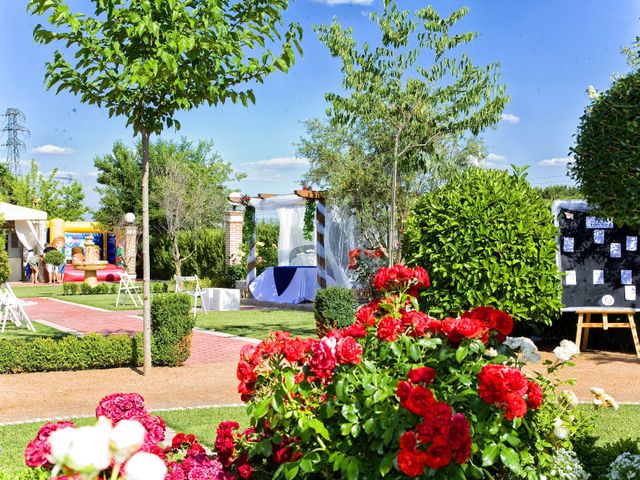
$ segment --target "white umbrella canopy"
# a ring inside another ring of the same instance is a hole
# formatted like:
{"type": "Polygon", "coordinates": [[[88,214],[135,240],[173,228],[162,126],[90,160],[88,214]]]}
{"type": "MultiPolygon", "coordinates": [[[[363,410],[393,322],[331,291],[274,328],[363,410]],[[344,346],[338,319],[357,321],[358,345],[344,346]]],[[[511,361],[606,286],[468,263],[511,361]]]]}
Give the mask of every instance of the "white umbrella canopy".
{"type": "Polygon", "coordinates": [[[47,220],[47,213],[43,211],[25,207],[2,202],[0,202],[0,216],[2,216],[5,221],[26,220],[47,220]]]}
{"type": "Polygon", "coordinates": [[[11,204],[0,202],[0,216],[5,221],[10,221],[14,222],[15,231],[20,241],[27,250],[42,251],[44,247],[47,226],[46,222],[47,218],[47,213],[43,211],[11,204]]]}

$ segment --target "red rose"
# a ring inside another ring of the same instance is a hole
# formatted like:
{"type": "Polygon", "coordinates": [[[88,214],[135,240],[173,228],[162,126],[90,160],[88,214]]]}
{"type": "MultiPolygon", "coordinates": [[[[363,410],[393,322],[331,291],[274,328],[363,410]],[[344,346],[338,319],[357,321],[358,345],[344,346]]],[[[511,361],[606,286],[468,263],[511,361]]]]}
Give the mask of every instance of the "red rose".
{"type": "Polygon", "coordinates": [[[256,374],[253,366],[244,360],[239,360],[237,368],[237,377],[241,382],[246,383],[254,383],[257,379],[257,374],[256,374]]]}
{"type": "Polygon", "coordinates": [[[528,387],[528,381],[526,377],[522,374],[520,370],[512,367],[503,367],[502,371],[502,375],[505,383],[505,386],[509,392],[517,393],[521,396],[524,396],[526,394],[528,387]]]}
{"type": "Polygon", "coordinates": [[[367,329],[362,323],[356,322],[343,330],[343,336],[350,336],[356,338],[362,338],[366,337],[367,333],[367,329]]]}
{"type": "Polygon", "coordinates": [[[469,423],[465,416],[461,413],[457,413],[452,417],[451,425],[449,429],[449,444],[451,445],[453,457],[458,464],[462,464],[466,462],[470,456],[472,443],[470,435],[470,428],[469,423]]]}
{"type": "Polygon", "coordinates": [[[505,312],[496,310],[493,316],[495,320],[495,330],[497,330],[502,337],[502,342],[506,336],[510,335],[513,329],[514,323],[512,317],[505,312]]]}
{"type": "Polygon", "coordinates": [[[400,448],[403,450],[413,451],[416,450],[417,438],[415,432],[409,430],[402,434],[400,438],[400,448]]]}
{"type": "Polygon", "coordinates": [[[368,326],[373,326],[377,322],[374,316],[375,310],[372,306],[368,305],[364,306],[359,308],[356,313],[356,319],[361,323],[368,326]]]}
{"type": "Polygon", "coordinates": [[[526,402],[529,408],[536,409],[540,407],[542,403],[543,399],[543,392],[541,388],[537,383],[530,381],[528,384],[527,396],[527,400],[526,402]]]}
{"type": "Polygon", "coordinates": [[[516,393],[508,393],[504,401],[505,415],[506,420],[512,420],[515,418],[521,418],[525,416],[527,411],[527,406],[525,401],[523,397],[516,393]]]}
{"type": "Polygon", "coordinates": [[[481,321],[470,318],[462,317],[456,321],[455,325],[455,329],[457,333],[464,337],[474,339],[478,338],[482,338],[485,333],[487,329],[486,325],[481,321]]]}
{"type": "Polygon", "coordinates": [[[412,388],[404,405],[405,408],[417,415],[423,416],[435,402],[434,396],[430,389],[419,385],[412,388]]]}
{"type": "Polygon", "coordinates": [[[333,338],[325,338],[314,342],[311,348],[311,357],[308,363],[313,373],[320,378],[327,379],[331,377],[336,365],[336,359],[335,352],[336,340],[333,338]]]}
{"type": "Polygon", "coordinates": [[[421,317],[416,319],[413,325],[413,331],[408,334],[414,337],[420,337],[424,336],[428,333],[434,334],[441,331],[441,321],[429,316],[425,315],[421,317]]]}
{"type": "Polygon", "coordinates": [[[303,358],[308,349],[308,345],[306,341],[297,337],[286,342],[282,346],[282,352],[287,360],[291,363],[298,362],[303,358]]]}
{"type": "Polygon", "coordinates": [[[427,450],[424,460],[427,466],[433,469],[439,469],[449,464],[451,460],[452,452],[450,447],[446,439],[437,438],[427,450]]]}
{"type": "Polygon", "coordinates": [[[424,421],[416,426],[416,430],[420,441],[424,444],[433,442],[438,438],[448,438],[452,417],[452,409],[446,402],[435,402],[425,413],[423,416],[424,421]]]}
{"type": "Polygon", "coordinates": [[[457,331],[456,327],[458,319],[453,318],[449,317],[442,320],[441,325],[441,330],[447,337],[448,342],[454,347],[459,345],[463,338],[461,334],[457,331]]]}
{"type": "Polygon", "coordinates": [[[411,384],[405,381],[400,381],[397,386],[396,393],[396,395],[399,399],[402,405],[405,401],[406,401],[412,389],[413,388],[411,384]]]}
{"type": "Polygon", "coordinates": [[[363,351],[363,347],[352,337],[346,337],[339,339],[336,345],[336,354],[338,361],[342,364],[358,364],[361,360],[363,351]]]}
{"type": "Polygon", "coordinates": [[[437,377],[437,372],[433,368],[429,367],[421,367],[410,370],[407,376],[409,380],[413,383],[425,383],[429,384],[437,377]]]}
{"type": "Polygon", "coordinates": [[[420,288],[427,288],[430,286],[430,282],[427,271],[421,267],[416,267],[414,270],[414,275],[417,282],[417,286],[420,288]]]}
{"type": "Polygon", "coordinates": [[[397,340],[397,336],[402,330],[402,323],[400,320],[390,316],[388,316],[381,319],[378,325],[377,336],[380,340],[390,341],[389,342],[397,340]]]}
{"type": "Polygon", "coordinates": [[[398,455],[397,459],[398,469],[406,475],[413,478],[418,477],[424,474],[425,465],[424,460],[425,455],[421,452],[417,451],[413,451],[401,450],[398,455]]]}

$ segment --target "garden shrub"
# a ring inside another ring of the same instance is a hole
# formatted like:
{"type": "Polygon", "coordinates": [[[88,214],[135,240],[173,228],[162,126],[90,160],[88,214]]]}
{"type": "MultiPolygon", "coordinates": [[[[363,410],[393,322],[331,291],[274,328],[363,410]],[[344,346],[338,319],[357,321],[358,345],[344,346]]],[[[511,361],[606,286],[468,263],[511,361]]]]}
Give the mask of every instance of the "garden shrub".
{"type": "MultiPolygon", "coordinates": [[[[0,232],[0,284],[4,283],[9,280],[10,272],[8,255],[6,251],[5,237],[4,232],[0,232]]],[[[0,215],[0,223],[2,219],[0,215]]]]}
{"type": "Polygon", "coordinates": [[[68,282],[63,284],[63,294],[66,295],[76,295],[79,293],[80,289],[80,285],[76,283],[70,282],[68,282]]]}
{"type": "Polygon", "coordinates": [[[190,355],[192,329],[195,325],[195,319],[191,311],[193,300],[188,294],[166,294],[156,296],[152,299],[151,308],[152,350],[152,356],[155,363],[160,365],[177,366],[185,362],[190,355]]]}
{"type": "Polygon", "coordinates": [[[547,204],[538,192],[528,183],[524,169],[517,169],[511,174],[505,171],[468,168],[444,186],[426,194],[417,202],[408,221],[403,246],[408,264],[428,268],[432,286],[421,295],[422,304],[428,306],[428,313],[438,317],[454,316],[475,305],[488,305],[508,312],[518,321],[549,323],[560,314],[561,283],[555,260],[557,231],[547,204]]]}
{"type": "Polygon", "coordinates": [[[127,335],[114,335],[104,336],[92,333],[80,338],[70,334],[59,340],[48,338],[41,338],[33,340],[23,339],[0,339],[0,373],[12,373],[109,368],[141,365],[142,334],[131,337],[127,335]]]}
{"type": "Polygon", "coordinates": [[[17,472],[10,474],[0,471],[0,480],[50,480],[51,476],[51,472],[39,468],[37,469],[23,469],[17,472]]]}
{"type": "Polygon", "coordinates": [[[322,337],[328,333],[331,329],[347,327],[352,324],[354,320],[355,310],[355,303],[352,290],[348,288],[338,287],[326,287],[328,288],[318,290],[314,301],[314,314],[316,325],[316,329],[318,337],[322,337]]]}
{"type": "Polygon", "coordinates": [[[93,288],[92,286],[84,282],[80,284],[80,292],[84,295],[89,295],[93,293],[93,288]]]}
{"type": "Polygon", "coordinates": [[[57,250],[51,250],[44,254],[44,259],[46,263],[57,266],[62,265],[65,261],[65,255],[57,250]]]}
{"type": "Polygon", "coordinates": [[[589,473],[591,473],[591,480],[609,480],[609,473],[611,464],[621,455],[627,452],[633,455],[640,455],[640,438],[629,438],[607,443],[601,445],[597,444],[597,437],[590,435],[580,435],[575,442],[575,449],[579,459],[589,473]]]}

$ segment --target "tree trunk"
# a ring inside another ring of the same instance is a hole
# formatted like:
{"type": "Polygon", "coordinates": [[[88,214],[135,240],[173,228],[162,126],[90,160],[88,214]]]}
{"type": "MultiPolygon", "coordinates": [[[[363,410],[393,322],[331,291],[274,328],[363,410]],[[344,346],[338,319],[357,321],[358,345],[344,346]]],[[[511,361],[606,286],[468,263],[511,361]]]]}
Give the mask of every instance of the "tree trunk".
{"type": "Polygon", "coordinates": [[[395,154],[394,158],[392,170],[392,184],[390,216],[388,242],[388,265],[389,267],[393,266],[395,258],[395,235],[396,213],[396,201],[398,161],[395,154]]]}
{"type": "Polygon", "coordinates": [[[180,253],[177,234],[173,236],[172,242],[173,252],[173,257],[175,268],[175,273],[176,277],[182,276],[181,273],[181,255],[180,253]]]}
{"type": "Polygon", "coordinates": [[[150,376],[152,366],[151,351],[151,330],[150,307],[150,259],[149,255],[150,251],[149,246],[149,174],[150,170],[149,165],[149,133],[144,130],[142,132],[142,226],[143,234],[142,238],[143,260],[143,332],[144,362],[143,371],[145,376],[150,376]]]}

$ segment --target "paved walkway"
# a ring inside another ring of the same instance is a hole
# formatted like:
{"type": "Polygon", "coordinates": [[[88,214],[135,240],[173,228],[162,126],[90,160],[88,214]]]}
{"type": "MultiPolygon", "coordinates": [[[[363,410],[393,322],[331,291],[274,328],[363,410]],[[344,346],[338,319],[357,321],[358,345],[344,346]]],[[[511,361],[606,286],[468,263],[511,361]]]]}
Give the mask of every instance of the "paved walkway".
{"type": "MultiPolygon", "coordinates": [[[[133,334],[142,330],[142,319],[138,311],[110,311],[50,298],[29,299],[36,303],[25,308],[32,320],[56,327],[67,331],[79,333],[87,333],[94,332],[104,334],[133,334]]],[[[192,342],[192,354],[185,365],[198,365],[225,362],[237,362],[241,348],[248,343],[256,343],[252,340],[209,331],[194,330],[192,342]]]]}

